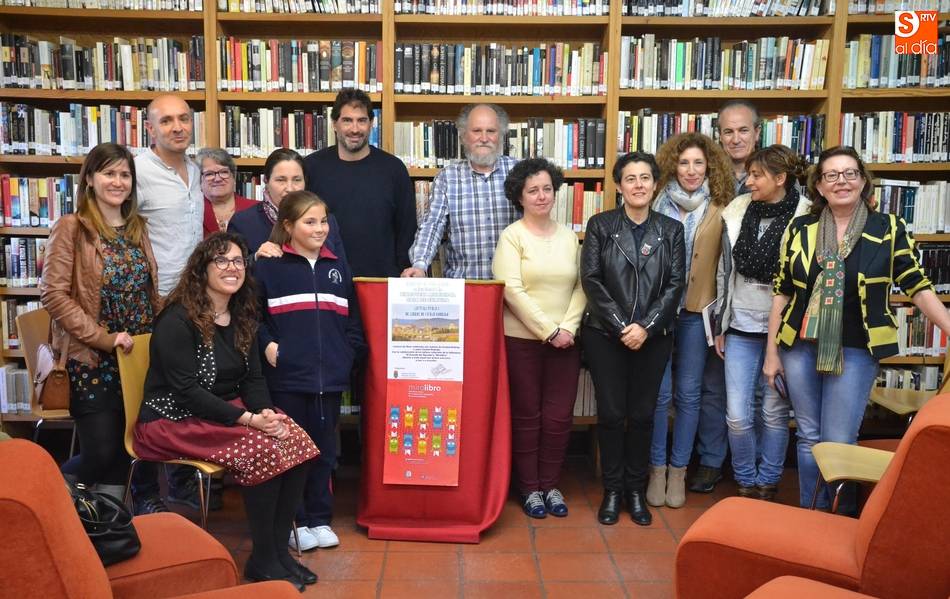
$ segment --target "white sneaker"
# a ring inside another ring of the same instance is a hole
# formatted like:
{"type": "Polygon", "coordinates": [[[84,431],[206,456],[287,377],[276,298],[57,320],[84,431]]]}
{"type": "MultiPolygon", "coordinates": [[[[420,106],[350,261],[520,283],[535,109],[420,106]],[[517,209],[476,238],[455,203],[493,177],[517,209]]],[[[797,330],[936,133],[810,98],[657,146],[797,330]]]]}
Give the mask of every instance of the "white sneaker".
{"type": "Polygon", "coordinates": [[[340,541],[338,537],[328,524],[323,526],[311,527],[308,529],[311,534],[316,540],[316,546],[322,548],[326,548],[338,546],[340,541]]]}
{"type": "MultiPolygon", "coordinates": [[[[300,545],[299,551],[307,551],[320,546],[318,538],[310,531],[314,530],[307,527],[298,527],[296,530],[300,545]]],[[[297,545],[293,532],[290,533],[289,544],[290,548],[297,550],[297,545]]]]}

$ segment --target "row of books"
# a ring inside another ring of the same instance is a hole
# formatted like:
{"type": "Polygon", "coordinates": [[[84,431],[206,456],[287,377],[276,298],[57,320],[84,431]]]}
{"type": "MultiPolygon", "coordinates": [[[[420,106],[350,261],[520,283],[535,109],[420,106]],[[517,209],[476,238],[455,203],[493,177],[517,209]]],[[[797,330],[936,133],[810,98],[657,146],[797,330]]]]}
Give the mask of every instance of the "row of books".
{"type": "MultiPolygon", "coordinates": [[[[519,159],[529,157],[544,157],[565,169],[604,168],[606,132],[604,118],[581,118],[574,121],[562,119],[547,121],[541,118],[530,118],[525,121],[509,123],[505,137],[504,150],[506,154],[519,159]]],[[[463,158],[455,123],[447,120],[421,122],[395,122],[395,153],[408,167],[427,168],[441,167],[456,159],[463,158]]]]}
{"type": "MultiPolygon", "coordinates": [[[[70,103],[67,110],[50,110],[24,104],[0,101],[0,154],[77,156],[86,154],[99,143],[112,142],[128,146],[134,153],[147,150],[152,142],[144,125],[146,118],[146,108],[133,106],[89,105],[70,103]]],[[[188,152],[194,154],[197,148],[204,147],[204,112],[193,112],[193,136],[188,152]]]]}
{"type": "Polygon", "coordinates": [[[876,381],[877,387],[924,391],[934,391],[939,388],[942,381],[942,368],[928,365],[916,369],[887,367],[880,369],[876,381]]]}
{"type": "Polygon", "coordinates": [[[0,258],[0,287],[14,288],[37,287],[39,283],[44,263],[47,239],[35,237],[13,237],[1,236],[0,241],[0,247],[2,251],[0,258]]]}
{"type": "Polygon", "coordinates": [[[889,111],[870,113],[845,113],[841,114],[840,143],[854,147],[865,162],[878,163],[902,163],[945,162],[950,160],[950,112],[916,113],[889,111]]]}
{"type": "MultiPolygon", "coordinates": [[[[250,108],[228,104],[219,115],[220,146],[234,156],[263,158],[267,156],[275,149],[282,147],[292,148],[305,155],[336,143],[335,134],[331,124],[330,107],[317,108],[307,111],[299,109],[291,110],[279,106],[271,108],[250,108]]],[[[369,144],[379,146],[381,133],[380,110],[374,109],[375,116],[369,139],[369,144]]]]}
{"type": "Polygon", "coordinates": [[[31,414],[32,385],[27,370],[14,363],[8,363],[0,367],[0,415],[31,414]]]}
{"type": "Polygon", "coordinates": [[[395,14],[463,15],[542,16],[604,16],[609,14],[609,0],[395,0],[394,5],[395,14]]]}
{"type": "Polygon", "coordinates": [[[395,49],[394,72],[394,88],[397,93],[526,95],[562,95],[566,96],[605,95],[608,52],[597,42],[576,43],[558,42],[533,47],[510,45],[503,43],[444,44],[436,43],[398,43],[395,49]]]}
{"type": "Polygon", "coordinates": [[[0,226],[11,227],[50,227],[61,215],[73,213],[75,205],[75,192],[78,181],[78,174],[67,174],[56,177],[22,177],[2,172],[0,176],[0,226]]]}
{"type": "Polygon", "coordinates": [[[916,245],[919,256],[919,261],[927,276],[934,285],[936,292],[942,294],[950,293],[950,245],[942,244],[931,244],[916,245]]]}
{"type": "Polygon", "coordinates": [[[937,53],[933,54],[902,54],[895,51],[894,34],[882,35],[862,34],[856,39],[846,42],[842,61],[845,67],[843,74],[843,87],[847,89],[923,87],[941,87],[950,86],[950,33],[938,37],[937,53]]]}
{"type": "Polygon", "coordinates": [[[834,13],[835,0],[707,0],[668,0],[664,1],[642,0],[624,0],[622,10],[623,16],[673,16],[696,17],[738,17],[761,16],[815,16],[834,13]]]}
{"type": "Polygon", "coordinates": [[[582,367],[579,377],[576,398],[574,404],[573,417],[597,416],[595,393],[593,383],[588,369],[582,367]]]}
{"type": "Polygon", "coordinates": [[[947,348],[947,336],[938,326],[930,321],[917,306],[891,307],[898,324],[898,336],[899,356],[941,356],[947,348]]]}
{"type": "MultiPolygon", "coordinates": [[[[718,113],[655,113],[648,108],[635,111],[619,111],[616,149],[619,154],[635,151],[655,153],[670,136],[685,132],[699,132],[718,140],[718,113]]],[[[779,115],[763,118],[761,122],[761,132],[758,145],[762,147],[774,144],[782,144],[791,148],[810,161],[814,162],[823,149],[825,126],[825,116],[820,114],[808,115],[779,115]]]]}
{"type": "Polygon", "coordinates": [[[3,32],[0,36],[0,65],[2,69],[1,87],[11,88],[85,90],[164,91],[192,91],[205,89],[204,56],[204,38],[200,35],[193,36],[186,42],[169,38],[120,38],[79,44],[73,39],[61,36],[56,40],[45,40],[3,32]]]}
{"type": "Polygon", "coordinates": [[[310,13],[333,14],[381,14],[381,0],[218,0],[217,4],[219,12],[244,13],[310,13]]]}
{"type": "Polygon", "coordinates": [[[905,220],[909,231],[920,234],[929,234],[950,232],[950,181],[933,181],[926,183],[917,181],[886,179],[875,179],[873,192],[878,208],[882,213],[897,214],[905,220]]]}
{"type": "Polygon", "coordinates": [[[879,14],[892,13],[898,10],[936,10],[940,12],[950,12],[950,0],[849,0],[848,9],[848,14],[879,14]]]}
{"type": "Polygon", "coordinates": [[[720,37],[694,38],[690,40],[672,39],[658,39],[654,33],[640,36],[621,36],[620,88],[643,89],[697,90],[703,89],[792,90],[815,90],[824,88],[830,41],[825,39],[811,41],[784,36],[759,38],[731,43],[724,47],[720,37]]]}
{"type": "Polygon", "coordinates": [[[203,0],[0,0],[0,6],[48,8],[93,9],[114,10],[147,10],[188,11],[201,12],[203,8],[203,0]]]}
{"type": "Polygon", "coordinates": [[[219,51],[219,62],[217,66],[218,89],[223,91],[266,92],[327,92],[356,87],[367,92],[378,92],[383,90],[382,48],[381,41],[327,40],[237,39],[233,37],[222,37],[218,39],[219,51]]]}

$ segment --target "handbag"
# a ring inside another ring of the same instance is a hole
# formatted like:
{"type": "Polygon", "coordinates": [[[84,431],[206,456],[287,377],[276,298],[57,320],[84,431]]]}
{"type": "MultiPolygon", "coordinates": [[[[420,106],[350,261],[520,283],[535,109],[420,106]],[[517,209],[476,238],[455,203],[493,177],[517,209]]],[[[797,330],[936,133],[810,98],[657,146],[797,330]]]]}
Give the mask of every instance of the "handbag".
{"type": "Polygon", "coordinates": [[[64,336],[64,346],[57,361],[50,343],[41,344],[37,349],[34,385],[35,396],[44,409],[51,410],[68,409],[70,404],[70,390],[69,379],[65,366],[69,338],[68,334],[64,336]]]}
{"type": "Polygon", "coordinates": [[[139,552],[141,545],[139,538],[132,522],[132,515],[125,505],[110,495],[89,491],[81,482],[74,485],[67,483],[78,515],[88,536],[105,567],[130,558],[139,552]]]}

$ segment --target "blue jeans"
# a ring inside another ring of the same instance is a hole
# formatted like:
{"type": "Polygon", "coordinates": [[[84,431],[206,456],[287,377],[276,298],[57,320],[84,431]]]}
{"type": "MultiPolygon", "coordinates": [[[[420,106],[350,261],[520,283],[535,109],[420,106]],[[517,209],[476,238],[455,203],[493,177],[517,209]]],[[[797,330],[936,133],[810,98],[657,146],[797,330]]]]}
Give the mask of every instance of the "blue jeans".
{"type": "Polygon", "coordinates": [[[727,419],[729,444],[732,452],[732,462],[735,479],[739,485],[748,487],[755,486],[775,485],[781,479],[789,435],[788,427],[789,405],[770,385],[764,385],[761,406],[762,425],[757,439],[755,396],[760,384],[767,340],[734,334],[727,334],[725,348],[725,375],[727,394],[727,419]],[[761,461],[757,463],[757,455],[761,461]]]}
{"type": "MultiPolygon", "coordinates": [[[[810,506],[819,471],[811,450],[814,443],[828,441],[855,444],[858,433],[868,401],[870,392],[878,372],[878,362],[867,349],[843,347],[843,371],[841,375],[822,374],[816,371],[817,344],[798,340],[790,350],[781,350],[781,358],[797,425],[797,449],[800,495],[800,504],[804,507],[810,506]]],[[[828,509],[832,495],[826,483],[821,482],[816,506],[828,509]]]]}
{"type": "Polygon", "coordinates": [[[679,315],[674,334],[676,368],[675,397],[671,397],[671,379],[670,364],[668,363],[661,386],[654,417],[654,427],[651,446],[651,465],[666,465],[666,442],[668,426],[668,412],[672,398],[676,412],[674,420],[673,443],[669,464],[675,467],[683,467],[689,464],[699,421],[703,379],[709,348],[707,344],[701,314],[683,310],[679,315]]]}
{"type": "Polygon", "coordinates": [[[720,469],[724,463],[728,447],[726,416],[726,389],[723,360],[713,350],[709,350],[703,378],[699,421],[696,435],[695,446],[700,465],[720,469]]]}

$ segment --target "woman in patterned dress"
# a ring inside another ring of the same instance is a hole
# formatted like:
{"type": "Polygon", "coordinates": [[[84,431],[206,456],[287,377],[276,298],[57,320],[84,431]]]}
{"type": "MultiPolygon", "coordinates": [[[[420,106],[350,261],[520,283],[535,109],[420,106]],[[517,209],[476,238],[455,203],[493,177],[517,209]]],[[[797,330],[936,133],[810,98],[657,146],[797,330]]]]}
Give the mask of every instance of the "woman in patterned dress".
{"type": "Polygon", "coordinates": [[[274,409],[262,372],[257,338],[258,310],[255,281],[246,275],[248,252],[241,236],[218,231],[200,243],[190,257],[178,283],[156,321],[150,344],[150,364],[145,383],[144,401],[135,430],[134,449],[143,460],[160,461],[177,458],[195,458],[225,466],[242,488],[253,546],[244,574],[251,581],[284,579],[303,591],[303,585],[317,582],[317,576],[289,555],[287,545],[293,518],[302,496],[308,468],[303,464],[320,454],[312,440],[290,417],[274,409]]]}
{"type": "Polygon", "coordinates": [[[70,381],[70,413],[75,421],[82,449],[76,472],[79,481],[88,486],[98,484],[99,490],[119,497],[123,494],[129,460],[124,448],[124,411],[115,352],[116,347],[128,352],[133,346],[132,336],[151,331],[152,317],[160,305],[156,289],[157,268],[148,238],[144,219],[138,212],[134,161],[128,150],[116,144],[105,143],[97,146],[88,154],[81,169],[76,213],[61,217],[54,225],[49,238],[41,287],[41,302],[51,315],[53,348],[58,352],[67,351],[66,366],[70,381]]]}

